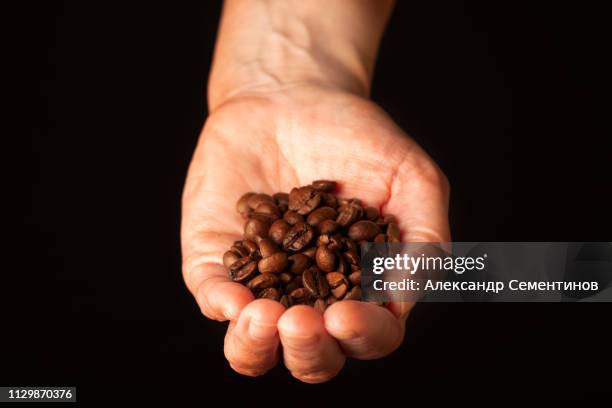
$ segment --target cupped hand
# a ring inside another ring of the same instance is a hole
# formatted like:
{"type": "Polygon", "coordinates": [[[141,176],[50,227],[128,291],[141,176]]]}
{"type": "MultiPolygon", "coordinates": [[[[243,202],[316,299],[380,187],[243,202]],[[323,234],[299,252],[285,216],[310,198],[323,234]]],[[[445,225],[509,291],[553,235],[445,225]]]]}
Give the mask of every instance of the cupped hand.
{"type": "Polygon", "coordinates": [[[337,180],[339,187],[338,196],[359,198],[365,203],[398,217],[403,241],[422,242],[445,242],[450,240],[448,221],[448,184],[442,172],[420,147],[412,140],[378,107],[370,101],[351,94],[325,88],[297,86],[286,90],[236,96],[215,109],[208,118],[193,157],[183,194],[182,227],[183,274],[186,284],[206,317],[221,321],[230,320],[225,341],[225,354],[232,368],[242,374],[254,376],[263,374],[277,364],[282,350],[285,365],[296,378],[309,383],[324,382],[339,373],[347,357],[362,359],[378,358],[389,354],[402,343],[405,319],[413,304],[408,302],[391,303],[385,308],[359,301],[340,301],[330,306],[323,314],[309,306],[296,306],[286,309],[280,303],[266,299],[255,299],[245,286],[231,281],[222,263],[223,252],[242,236],[244,219],[235,211],[235,203],[242,194],[251,191],[271,194],[322,179],[337,180]]]}

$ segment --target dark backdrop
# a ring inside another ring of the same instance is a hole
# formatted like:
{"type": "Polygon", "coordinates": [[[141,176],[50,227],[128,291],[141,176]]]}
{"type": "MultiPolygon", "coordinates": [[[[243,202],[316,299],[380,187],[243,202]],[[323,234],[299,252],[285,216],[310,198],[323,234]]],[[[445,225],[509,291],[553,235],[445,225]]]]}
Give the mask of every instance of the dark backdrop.
{"type": "MultiPolygon", "coordinates": [[[[338,378],[324,385],[308,386],[293,380],[282,366],[257,380],[234,374],[223,359],[222,342],[226,324],[204,320],[181,281],[179,243],[180,197],[184,175],[206,114],[205,89],[220,8],[220,2],[66,2],[29,3],[4,18],[19,22],[8,39],[17,53],[14,59],[20,75],[9,78],[20,90],[13,104],[22,108],[16,133],[29,144],[24,157],[8,174],[26,189],[17,248],[6,257],[15,262],[3,272],[0,385],[77,385],[79,400],[92,403],[115,398],[175,405],[199,403],[218,397],[288,400],[296,392],[301,402],[350,399],[351,394],[379,399],[392,396],[409,401],[417,396],[480,395],[486,390],[500,391],[503,398],[534,387],[549,396],[580,397],[608,386],[609,376],[596,376],[596,369],[610,367],[610,306],[594,304],[420,304],[409,319],[406,343],[389,358],[367,362],[351,361],[338,378]],[[425,392],[431,387],[462,387],[456,392],[425,392]]],[[[610,241],[612,220],[610,212],[611,136],[607,107],[610,27],[599,2],[564,5],[560,2],[495,1],[404,2],[398,5],[382,44],[372,95],[432,155],[449,176],[452,186],[451,219],[454,240],[493,241],[610,241]]]]}

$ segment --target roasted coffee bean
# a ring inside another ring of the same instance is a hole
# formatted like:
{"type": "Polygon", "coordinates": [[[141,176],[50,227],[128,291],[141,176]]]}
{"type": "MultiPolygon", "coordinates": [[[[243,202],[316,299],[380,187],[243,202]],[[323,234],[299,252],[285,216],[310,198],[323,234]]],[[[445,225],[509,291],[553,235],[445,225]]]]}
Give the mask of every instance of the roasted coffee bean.
{"type": "Polygon", "coordinates": [[[304,288],[308,289],[312,296],[316,298],[322,298],[326,297],[329,293],[329,286],[324,274],[315,266],[313,266],[304,271],[302,277],[302,281],[304,288]]]}
{"type": "Polygon", "coordinates": [[[338,208],[338,202],[337,198],[333,194],[325,193],[321,193],[321,201],[322,205],[336,209],[338,208]]]}
{"type": "Polygon", "coordinates": [[[280,192],[278,193],[273,194],[273,198],[274,198],[277,205],[280,206],[288,206],[289,194],[287,193],[280,192]]]}
{"type": "Polygon", "coordinates": [[[302,253],[292,255],[288,258],[290,262],[289,272],[293,274],[300,274],[312,264],[311,258],[307,256],[302,253]]]}
{"type": "Polygon", "coordinates": [[[283,240],[287,233],[291,229],[291,225],[283,219],[280,219],[273,222],[269,230],[268,235],[271,240],[278,245],[282,245],[283,240]]]}
{"type": "Polygon", "coordinates": [[[257,260],[256,260],[249,256],[247,256],[240,259],[230,266],[230,276],[233,281],[240,282],[245,282],[254,277],[257,272],[257,260]]]}
{"type": "Polygon", "coordinates": [[[250,240],[244,240],[243,242],[243,246],[247,249],[249,254],[251,254],[259,249],[258,245],[254,242],[250,240]]]}
{"type": "Polygon", "coordinates": [[[351,269],[350,265],[346,258],[344,254],[340,253],[337,253],[337,265],[336,272],[338,272],[342,274],[346,274],[350,273],[351,269]]]}
{"type": "Polygon", "coordinates": [[[259,291],[267,288],[276,287],[280,281],[276,275],[268,273],[263,273],[258,275],[252,279],[247,283],[247,287],[255,293],[259,292],[259,291]]]}
{"type": "Polygon", "coordinates": [[[260,260],[258,264],[258,268],[261,273],[279,273],[283,271],[287,267],[288,263],[288,256],[286,252],[277,252],[273,254],[260,260]]]}
{"type": "Polygon", "coordinates": [[[311,259],[314,259],[316,251],[316,246],[315,248],[314,246],[302,251],[301,253],[307,256],[311,259]]]}
{"type": "Polygon", "coordinates": [[[331,293],[334,297],[339,299],[344,297],[347,292],[349,287],[349,283],[345,276],[338,272],[332,272],[325,275],[325,277],[329,286],[331,293]]]}
{"type": "Polygon", "coordinates": [[[322,313],[324,312],[327,307],[327,303],[325,299],[320,298],[316,300],[313,305],[314,308],[322,313]]]}
{"type": "Polygon", "coordinates": [[[312,227],[308,224],[304,222],[299,222],[292,227],[288,232],[283,241],[283,245],[284,249],[294,252],[298,252],[307,247],[314,238],[315,233],[312,227]]]}
{"type": "Polygon", "coordinates": [[[262,298],[266,299],[277,300],[277,302],[280,298],[280,291],[276,288],[273,287],[264,289],[260,292],[259,293],[258,298],[262,298]]]}
{"type": "Polygon", "coordinates": [[[360,206],[352,204],[348,204],[343,206],[339,207],[338,214],[336,221],[339,225],[343,227],[347,227],[359,220],[360,220],[363,215],[363,210],[360,206]]]}
{"type": "Polygon", "coordinates": [[[307,223],[316,228],[322,221],[329,220],[335,220],[338,214],[336,210],[330,207],[320,207],[310,213],[307,218],[307,223]]]}
{"type": "Polygon", "coordinates": [[[309,302],[312,298],[309,291],[306,289],[302,287],[294,290],[289,293],[290,302],[292,305],[299,304],[305,304],[309,302]]]}
{"type": "Polygon", "coordinates": [[[296,289],[304,287],[303,286],[303,284],[301,276],[295,276],[293,280],[292,280],[287,284],[285,286],[285,293],[290,293],[296,289]]]}
{"type": "Polygon", "coordinates": [[[316,190],[327,193],[331,192],[336,189],[337,185],[335,181],[325,180],[316,180],[312,182],[312,187],[316,190]]]}
{"type": "Polygon", "coordinates": [[[324,220],[318,224],[317,228],[317,232],[320,234],[331,234],[335,233],[338,229],[339,228],[339,224],[333,220],[329,219],[325,220],[324,220]]]}
{"type": "Polygon", "coordinates": [[[280,218],[282,214],[281,213],[277,205],[273,203],[265,202],[260,203],[255,209],[254,213],[259,214],[267,214],[272,215],[276,218],[274,219],[280,218]]]}
{"type": "Polygon", "coordinates": [[[260,239],[258,243],[261,256],[264,258],[268,257],[275,253],[279,252],[280,250],[276,244],[270,240],[268,239],[260,239]]]}
{"type": "Polygon", "coordinates": [[[364,209],[365,214],[365,218],[370,221],[375,221],[380,217],[380,213],[378,209],[374,207],[369,206],[364,209]]]}
{"type": "Polygon", "coordinates": [[[344,296],[343,300],[361,300],[361,289],[359,286],[355,286],[344,296]]]}
{"type": "Polygon", "coordinates": [[[253,196],[256,194],[252,192],[248,192],[243,195],[238,201],[236,205],[236,211],[242,215],[242,217],[246,219],[251,212],[252,212],[252,208],[250,208],[248,204],[248,200],[253,196]]]}
{"type": "Polygon", "coordinates": [[[247,201],[249,207],[254,210],[262,203],[266,202],[270,203],[275,204],[275,200],[270,196],[266,194],[254,194],[249,197],[247,201]]]}
{"type": "Polygon", "coordinates": [[[292,274],[287,272],[283,272],[279,274],[278,275],[279,279],[282,284],[285,285],[289,284],[295,277],[296,276],[292,274]]]}
{"type": "Polygon", "coordinates": [[[304,222],[304,217],[296,212],[292,210],[288,211],[284,214],[283,219],[291,225],[294,225],[300,222],[304,222]]]}
{"type": "Polygon", "coordinates": [[[351,225],[348,231],[348,234],[350,238],[356,241],[366,240],[367,241],[374,239],[378,234],[382,232],[380,228],[377,224],[372,221],[366,220],[361,220],[351,225]]]}
{"type": "Polygon", "coordinates": [[[239,259],[241,258],[241,256],[235,252],[231,250],[230,251],[226,251],[223,256],[223,263],[226,268],[228,268],[235,262],[239,259]]]}
{"type": "Polygon", "coordinates": [[[336,257],[335,252],[329,249],[326,245],[318,246],[315,256],[315,260],[317,265],[322,271],[327,272],[331,272],[335,270],[336,266],[336,257]]]}
{"type": "Polygon", "coordinates": [[[235,241],[230,250],[237,253],[239,257],[243,257],[248,255],[252,252],[245,246],[243,241],[235,241]]]}
{"type": "Polygon", "coordinates": [[[361,283],[361,271],[359,270],[355,270],[357,271],[353,272],[348,276],[348,280],[354,285],[360,285],[361,283]]]}
{"type": "Polygon", "coordinates": [[[235,242],[223,255],[223,261],[231,279],[248,287],[257,297],[277,300],[287,308],[295,304],[310,305],[323,313],[329,305],[342,300],[361,300],[361,268],[359,264],[362,244],[373,241],[378,243],[399,242],[400,232],[395,217],[388,214],[382,215],[376,207],[364,207],[360,199],[354,198],[339,198],[332,193],[336,188],[336,182],[328,180],[316,180],[310,185],[292,189],[290,193],[260,194],[249,192],[240,197],[235,208],[245,219],[243,239],[235,242]]]}
{"type": "Polygon", "coordinates": [[[292,189],[289,195],[289,209],[295,211],[301,215],[306,215],[318,207],[321,201],[321,193],[313,188],[312,186],[306,186],[304,187],[296,188],[292,189]]]}
{"type": "Polygon", "coordinates": [[[287,295],[282,295],[280,299],[280,303],[286,308],[288,308],[291,306],[289,298],[287,295]]]}
{"type": "Polygon", "coordinates": [[[245,223],[244,230],[244,236],[248,239],[254,241],[258,238],[264,238],[268,236],[268,232],[270,227],[270,223],[262,220],[258,218],[251,218],[245,223]]]}
{"type": "Polygon", "coordinates": [[[275,214],[264,213],[258,212],[253,212],[249,215],[248,219],[253,219],[255,218],[268,223],[270,224],[280,218],[275,215],[275,214]]]}
{"type": "Polygon", "coordinates": [[[386,239],[390,242],[399,242],[401,234],[399,228],[397,224],[393,222],[389,222],[388,224],[386,233],[388,238],[386,239]]]}

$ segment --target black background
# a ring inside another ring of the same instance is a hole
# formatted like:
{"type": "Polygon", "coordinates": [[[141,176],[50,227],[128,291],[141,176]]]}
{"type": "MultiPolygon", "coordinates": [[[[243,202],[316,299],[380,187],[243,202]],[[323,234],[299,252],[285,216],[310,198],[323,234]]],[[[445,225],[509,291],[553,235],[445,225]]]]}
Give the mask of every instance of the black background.
{"type": "MultiPolygon", "coordinates": [[[[32,2],[4,17],[18,22],[8,39],[19,76],[8,78],[19,90],[12,104],[19,108],[17,133],[28,146],[8,175],[25,189],[19,232],[10,239],[19,245],[6,258],[14,261],[2,275],[0,385],[77,385],[80,401],[90,404],[116,398],[166,405],[203,404],[216,398],[290,401],[297,394],[300,402],[350,400],[352,396],[375,399],[482,395],[486,391],[500,392],[504,398],[535,388],[550,397],[580,398],[608,387],[609,375],[594,374],[610,366],[610,306],[594,304],[419,304],[408,321],[408,335],[402,348],[388,358],[370,362],[351,361],[337,379],[315,387],[294,381],[282,365],[263,377],[252,379],[234,374],[223,358],[222,343],[225,324],[205,320],[181,281],[179,243],[180,197],[184,175],[206,114],[205,91],[220,6],[217,1],[122,3],[32,2]]],[[[451,220],[454,239],[460,241],[610,241],[611,135],[606,106],[610,28],[599,2],[564,5],[560,2],[400,2],[382,43],[372,95],[429,152],[445,171],[452,184],[451,220]]]]}

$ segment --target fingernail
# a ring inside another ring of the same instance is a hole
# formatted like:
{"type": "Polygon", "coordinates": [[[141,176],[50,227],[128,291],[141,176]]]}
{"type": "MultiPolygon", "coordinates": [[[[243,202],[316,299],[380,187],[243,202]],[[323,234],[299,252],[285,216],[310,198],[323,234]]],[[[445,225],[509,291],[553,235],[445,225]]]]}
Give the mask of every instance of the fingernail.
{"type": "Polygon", "coordinates": [[[249,327],[248,331],[250,336],[255,339],[260,340],[267,341],[265,340],[270,340],[276,336],[277,332],[277,328],[276,324],[267,324],[259,322],[255,320],[250,320],[249,327]]]}

